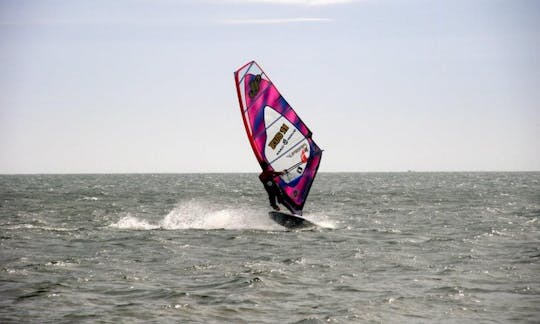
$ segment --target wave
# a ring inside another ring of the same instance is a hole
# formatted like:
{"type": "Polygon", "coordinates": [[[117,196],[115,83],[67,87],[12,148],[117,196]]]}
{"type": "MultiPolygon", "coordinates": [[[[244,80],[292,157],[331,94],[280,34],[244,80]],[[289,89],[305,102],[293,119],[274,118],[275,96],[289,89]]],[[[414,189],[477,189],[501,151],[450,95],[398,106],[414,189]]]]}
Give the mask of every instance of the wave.
{"type": "Polygon", "coordinates": [[[325,229],[329,229],[333,230],[338,228],[338,223],[335,221],[329,218],[328,217],[325,213],[309,213],[302,216],[318,226],[319,227],[325,229]]]}
{"type": "Polygon", "coordinates": [[[55,227],[43,225],[26,224],[25,222],[25,224],[21,224],[13,225],[3,226],[3,229],[8,230],[18,230],[22,229],[41,230],[45,231],[64,232],[68,232],[80,230],[77,228],[73,228],[55,227]]]}

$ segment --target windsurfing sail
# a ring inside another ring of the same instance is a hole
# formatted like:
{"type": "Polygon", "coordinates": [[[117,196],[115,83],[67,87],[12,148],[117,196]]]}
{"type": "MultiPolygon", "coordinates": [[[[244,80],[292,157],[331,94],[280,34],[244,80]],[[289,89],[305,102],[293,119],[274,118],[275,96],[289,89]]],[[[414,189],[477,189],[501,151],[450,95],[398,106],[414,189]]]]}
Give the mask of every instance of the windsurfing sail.
{"type": "Polygon", "coordinates": [[[317,172],[323,152],[312,139],[312,133],[280,93],[266,74],[254,60],[239,68],[234,74],[239,102],[244,125],[253,151],[260,165],[263,170],[285,171],[276,182],[282,193],[284,206],[296,215],[302,215],[302,210],[317,172]]]}

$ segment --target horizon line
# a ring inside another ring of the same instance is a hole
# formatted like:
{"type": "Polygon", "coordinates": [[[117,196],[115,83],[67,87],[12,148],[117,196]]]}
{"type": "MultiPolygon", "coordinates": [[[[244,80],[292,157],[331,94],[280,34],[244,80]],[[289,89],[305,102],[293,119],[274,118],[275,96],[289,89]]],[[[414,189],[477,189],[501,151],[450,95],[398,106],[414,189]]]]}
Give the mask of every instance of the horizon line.
{"type": "MultiPolygon", "coordinates": [[[[190,172],[72,172],[68,173],[50,172],[22,173],[0,173],[0,176],[22,176],[45,175],[175,175],[198,174],[256,174],[261,171],[205,171],[207,172],[194,171],[190,172]]],[[[355,173],[434,173],[540,173],[540,170],[471,170],[451,171],[431,170],[433,171],[423,170],[424,171],[416,170],[405,170],[401,171],[321,171],[317,174],[355,173]]]]}

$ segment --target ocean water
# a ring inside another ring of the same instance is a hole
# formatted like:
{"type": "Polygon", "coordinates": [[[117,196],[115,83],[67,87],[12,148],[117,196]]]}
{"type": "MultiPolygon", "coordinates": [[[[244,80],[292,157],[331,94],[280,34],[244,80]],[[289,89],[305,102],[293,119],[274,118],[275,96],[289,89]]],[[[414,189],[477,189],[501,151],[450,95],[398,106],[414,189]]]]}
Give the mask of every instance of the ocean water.
{"type": "Polygon", "coordinates": [[[321,173],[316,180],[305,208],[305,217],[320,225],[318,229],[307,231],[287,231],[269,219],[266,195],[255,174],[61,175],[0,176],[0,322],[7,323],[329,323],[540,323],[540,173],[412,173],[321,173]]]}

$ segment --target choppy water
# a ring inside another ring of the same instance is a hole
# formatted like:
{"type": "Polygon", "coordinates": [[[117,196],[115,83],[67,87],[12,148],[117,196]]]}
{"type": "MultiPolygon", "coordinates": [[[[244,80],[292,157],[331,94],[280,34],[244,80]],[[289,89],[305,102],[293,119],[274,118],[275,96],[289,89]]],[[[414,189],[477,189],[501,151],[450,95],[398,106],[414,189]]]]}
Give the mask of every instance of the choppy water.
{"type": "Polygon", "coordinates": [[[273,323],[377,323],[478,323],[540,322],[540,173],[447,173],[323,174],[317,178],[305,209],[307,217],[322,226],[316,231],[286,231],[268,218],[265,193],[255,174],[115,175],[0,176],[0,322],[70,322],[273,323]]]}

